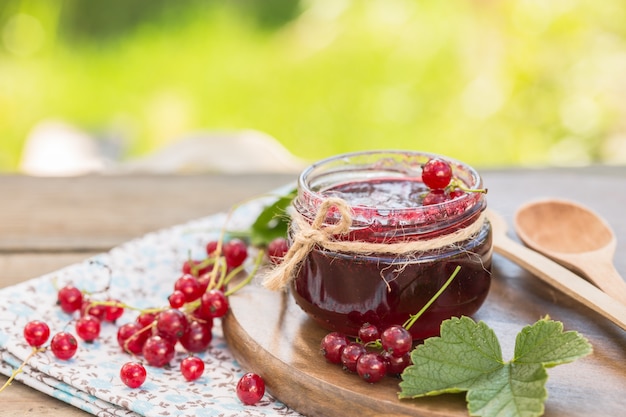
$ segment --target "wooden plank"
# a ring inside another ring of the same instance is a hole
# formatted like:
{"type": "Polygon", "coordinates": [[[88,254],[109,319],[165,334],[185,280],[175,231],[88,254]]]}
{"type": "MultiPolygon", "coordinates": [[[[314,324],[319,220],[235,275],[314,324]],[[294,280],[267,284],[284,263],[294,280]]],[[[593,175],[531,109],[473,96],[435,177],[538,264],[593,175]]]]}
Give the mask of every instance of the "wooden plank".
{"type": "Polygon", "coordinates": [[[22,282],[26,280],[46,274],[81,261],[95,255],[100,252],[84,252],[41,253],[0,253],[0,288],[2,288],[22,282]]]}
{"type": "MultiPolygon", "coordinates": [[[[14,381],[6,390],[0,394],[2,397],[2,408],[0,414],[4,417],[22,417],[26,415],[47,417],[45,416],[59,416],[68,417],[89,416],[90,414],[60,400],[53,398],[42,392],[33,389],[19,382],[14,381]]],[[[7,379],[4,375],[0,375],[0,385],[4,384],[7,379]]]]}
{"type": "Polygon", "coordinates": [[[295,180],[294,175],[272,174],[254,175],[127,176],[93,176],[73,178],[37,178],[22,176],[0,176],[0,195],[4,196],[0,213],[0,251],[46,251],[105,250],[146,233],[229,209],[232,205],[295,180]]]}

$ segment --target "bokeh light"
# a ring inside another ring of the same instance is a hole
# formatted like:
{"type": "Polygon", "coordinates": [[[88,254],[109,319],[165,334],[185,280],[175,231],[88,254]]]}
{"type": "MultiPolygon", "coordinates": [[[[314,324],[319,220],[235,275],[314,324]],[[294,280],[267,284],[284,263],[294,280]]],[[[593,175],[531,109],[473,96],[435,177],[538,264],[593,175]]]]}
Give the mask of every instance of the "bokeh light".
{"type": "Polygon", "coordinates": [[[439,152],[482,166],[626,163],[626,24],[626,3],[616,0],[597,2],[590,0],[463,0],[455,2],[419,2],[412,0],[292,0],[182,1],[112,1],[101,7],[75,0],[56,3],[9,0],[0,5],[0,171],[17,171],[25,142],[32,131],[47,120],[64,120],[106,146],[117,148],[116,158],[126,160],[150,153],[195,131],[255,129],[273,136],[296,156],[312,160],[343,152],[366,149],[401,148],[439,152]]]}

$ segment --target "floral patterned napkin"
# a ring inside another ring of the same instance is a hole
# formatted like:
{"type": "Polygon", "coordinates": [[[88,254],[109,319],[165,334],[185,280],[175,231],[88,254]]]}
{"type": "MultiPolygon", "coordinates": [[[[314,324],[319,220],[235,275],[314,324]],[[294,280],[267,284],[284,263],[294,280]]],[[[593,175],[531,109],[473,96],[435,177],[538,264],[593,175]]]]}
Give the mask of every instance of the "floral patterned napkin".
{"type": "MultiPolygon", "coordinates": [[[[223,337],[219,319],[214,324],[212,341],[209,350],[199,355],[205,362],[205,372],[201,378],[192,382],[185,381],[179,369],[180,362],[185,356],[184,352],[178,352],[170,368],[156,368],[147,366],[148,378],[139,389],[130,389],[123,384],[119,377],[120,366],[133,358],[121,350],[116,340],[117,326],[135,319],[137,312],[127,310],[116,324],[103,323],[100,338],[90,345],[81,341],[76,355],[68,361],[57,360],[50,351],[40,352],[31,358],[15,379],[97,416],[296,416],[300,415],[266,393],[262,401],[254,406],[245,406],[237,399],[235,386],[243,371],[230,353],[223,337]]],[[[83,262],[11,287],[0,290],[0,372],[9,376],[33,350],[25,342],[22,334],[24,325],[30,320],[41,319],[48,323],[52,334],[64,330],[74,333],[72,318],[56,305],[57,288],[70,283],[86,291],[97,292],[110,285],[106,295],[136,307],[145,308],[165,305],[184,261],[189,258],[203,258],[205,245],[210,239],[216,239],[227,221],[230,230],[242,230],[248,228],[263,207],[262,201],[258,200],[241,206],[229,217],[222,213],[146,235],[83,262]]]]}

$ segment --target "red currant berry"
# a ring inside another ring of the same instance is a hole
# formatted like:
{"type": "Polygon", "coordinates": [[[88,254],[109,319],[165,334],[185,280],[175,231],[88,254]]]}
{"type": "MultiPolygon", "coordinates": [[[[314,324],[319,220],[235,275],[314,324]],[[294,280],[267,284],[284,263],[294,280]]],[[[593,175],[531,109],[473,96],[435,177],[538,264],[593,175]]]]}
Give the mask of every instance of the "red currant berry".
{"type": "Polygon", "coordinates": [[[195,276],[199,276],[209,272],[212,270],[213,265],[211,264],[203,266],[201,264],[205,261],[197,260],[188,260],[183,263],[182,270],[183,274],[189,274],[195,276]]]}
{"type": "Polygon", "coordinates": [[[112,323],[116,322],[123,314],[125,310],[122,304],[119,300],[110,299],[106,301],[111,304],[104,306],[104,320],[112,323]]]}
{"type": "Polygon", "coordinates": [[[212,256],[216,253],[219,242],[216,240],[215,240],[207,243],[206,248],[206,252],[207,256],[212,256]]]}
{"type": "Polygon", "coordinates": [[[258,375],[254,373],[247,373],[237,382],[236,391],[237,395],[241,402],[247,405],[253,405],[261,400],[265,392],[265,384],[263,379],[258,375]]]}
{"type": "Polygon", "coordinates": [[[83,301],[83,296],[81,291],[77,288],[71,285],[67,285],[59,290],[57,295],[57,299],[58,303],[63,311],[70,314],[80,309],[83,301]]]}
{"type": "Polygon", "coordinates": [[[356,369],[357,373],[361,378],[370,383],[374,383],[379,381],[387,374],[387,364],[384,358],[378,353],[370,352],[372,353],[366,353],[360,356],[358,360],[356,369]]]}
{"type": "Polygon", "coordinates": [[[267,250],[268,256],[270,260],[273,264],[277,264],[281,263],[289,248],[289,245],[287,239],[280,237],[272,240],[268,245],[267,250]]]}
{"type": "Polygon", "coordinates": [[[90,315],[102,321],[105,318],[106,310],[104,305],[95,303],[89,300],[83,300],[81,307],[81,316],[90,315]]]}
{"type": "Polygon", "coordinates": [[[204,371],[205,365],[203,361],[199,357],[191,356],[186,358],[181,362],[180,367],[181,372],[187,381],[192,381],[197,379],[201,377],[204,371]]]}
{"type": "Polygon", "coordinates": [[[175,354],[175,345],[168,339],[158,335],[153,335],[148,338],[144,344],[142,351],[144,357],[149,365],[156,367],[163,367],[168,364],[173,358],[175,354]]]}
{"type": "Polygon", "coordinates": [[[147,375],[146,369],[141,363],[135,362],[128,362],[123,365],[120,370],[120,377],[123,383],[129,387],[134,389],[139,387],[145,382],[147,375]]]}
{"type": "Polygon", "coordinates": [[[138,322],[131,322],[123,325],[118,328],[117,337],[117,341],[120,347],[127,353],[138,355],[142,353],[143,346],[145,342],[151,335],[149,328],[142,327],[138,322]]]}
{"type": "Polygon", "coordinates": [[[449,192],[449,199],[452,200],[463,196],[467,194],[466,192],[458,188],[453,190],[449,192]]]}
{"type": "Polygon", "coordinates": [[[177,309],[181,307],[185,304],[185,295],[182,291],[178,290],[176,290],[172,292],[168,298],[168,301],[171,308],[177,309]]]}
{"type": "Polygon", "coordinates": [[[439,204],[448,201],[449,197],[444,190],[433,190],[428,193],[424,197],[422,201],[422,205],[427,206],[439,204]]]}
{"type": "Polygon", "coordinates": [[[180,339],[179,342],[188,352],[197,353],[204,351],[207,349],[212,339],[212,324],[203,323],[195,320],[191,321],[186,331],[180,339]]]}
{"type": "Polygon", "coordinates": [[[422,180],[426,186],[433,190],[446,188],[452,179],[452,168],[449,163],[441,159],[433,158],[424,165],[422,169],[422,180]]]}
{"type": "Polygon", "coordinates": [[[187,319],[184,313],[177,309],[169,309],[159,313],[156,319],[156,328],[159,334],[175,340],[180,339],[186,331],[189,324],[187,319]]]}
{"type": "Polygon", "coordinates": [[[394,356],[385,350],[381,355],[383,356],[387,363],[387,374],[390,376],[396,377],[400,376],[406,367],[412,364],[409,352],[399,357],[394,356]]]}
{"type": "Polygon", "coordinates": [[[400,325],[392,325],[384,330],[381,335],[381,340],[382,348],[390,353],[394,356],[399,357],[403,356],[411,350],[413,342],[411,334],[405,328],[400,325]]]}
{"type": "Polygon", "coordinates": [[[72,334],[65,332],[61,332],[54,335],[51,341],[50,348],[53,354],[59,359],[64,360],[68,360],[73,357],[76,352],[78,347],[78,343],[76,339],[72,334]]]}
{"type": "Polygon", "coordinates": [[[143,328],[152,325],[156,318],[156,314],[154,313],[142,313],[136,318],[136,322],[143,328]]]}
{"type": "Polygon", "coordinates": [[[224,316],[228,310],[229,306],[228,298],[226,296],[223,291],[217,289],[213,289],[204,293],[201,298],[201,304],[202,314],[208,317],[215,318],[219,318],[224,316]]]}
{"type": "Polygon", "coordinates": [[[343,368],[347,370],[352,372],[356,372],[356,368],[359,357],[367,352],[366,348],[363,344],[355,342],[351,342],[342,350],[341,357],[341,361],[343,368]]]}
{"type": "Polygon", "coordinates": [[[174,289],[183,293],[185,298],[185,302],[190,302],[195,300],[199,298],[203,293],[201,285],[197,278],[190,274],[185,274],[176,280],[174,285],[174,289]]]}
{"type": "Polygon", "coordinates": [[[33,320],[26,324],[23,330],[23,334],[26,341],[30,346],[35,347],[39,347],[46,343],[50,335],[50,331],[49,327],[45,322],[38,320],[33,320]]]}
{"type": "Polygon", "coordinates": [[[341,355],[343,350],[350,342],[347,336],[339,332],[331,332],[322,339],[320,347],[322,355],[325,357],[328,362],[336,364],[341,364],[341,355]]]}
{"type": "Polygon", "coordinates": [[[248,255],[247,250],[247,245],[240,239],[235,239],[231,240],[224,244],[223,249],[223,254],[226,260],[226,263],[229,269],[235,268],[243,264],[248,255]]]}
{"type": "Polygon", "coordinates": [[[75,329],[78,336],[86,342],[91,343],[99,336],[101,329],[101,325],[100,320],[90,315],[85,315],[78,319],[75,325],[75,329]]]}
{"type": "Polygon", "coordinates": [[[366,343],[373,342],[377,341],[380,337],[380,333],[378,327],[370,323],[364,323],[360,328],[358,332],[358,336],[362,343],[366,343]]]}

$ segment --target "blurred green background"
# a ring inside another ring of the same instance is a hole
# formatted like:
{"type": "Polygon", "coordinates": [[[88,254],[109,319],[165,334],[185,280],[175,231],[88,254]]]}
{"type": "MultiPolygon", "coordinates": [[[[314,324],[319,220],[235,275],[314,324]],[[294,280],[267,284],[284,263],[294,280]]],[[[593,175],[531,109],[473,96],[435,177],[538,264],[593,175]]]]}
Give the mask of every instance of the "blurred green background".
{"type": "Polygon", "coordinates": [[[25,139],[36,124],[46,119],[63,119],[103,141],[114,137],[121,146],[120,160],[150,153],[190,132],[199,130],[256,129],[272,135],[296,156],[312,160],[343,152],[366,149],[403,148],[442,153],[479,166],[626,163],[626,3],[622,0],[468,0],[446,1],[391,0],[262,0],[199,1],[134,0],[84,1],[4,0],[0,6],[0,171],[18,171],[25,139]]]}

